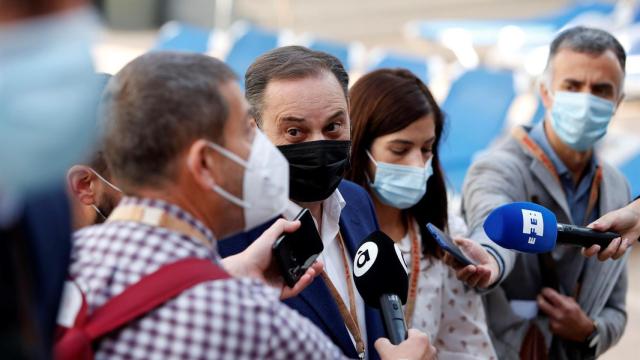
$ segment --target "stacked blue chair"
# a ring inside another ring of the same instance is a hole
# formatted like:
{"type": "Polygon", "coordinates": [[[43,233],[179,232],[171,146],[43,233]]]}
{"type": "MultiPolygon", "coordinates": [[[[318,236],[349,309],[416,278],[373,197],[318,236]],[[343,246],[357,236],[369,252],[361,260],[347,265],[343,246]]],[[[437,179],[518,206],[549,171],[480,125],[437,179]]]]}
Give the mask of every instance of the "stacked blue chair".
{"type": "Polygon", "coordinates": [[[277,47],[278,45],[278,33],[251,24],[247,24],[239,31],[234,43],[225,60],[243,83],[244,76],[249,66],[253,63],[256,58],[264,53],[277,47]]]}
{"type": "Polygon", "coordinates": [[[636,156],[620,166],[620,169],[627,178],[629,182],[631,189],[631,194],[634,198],[640,195],[640,154],[636,154],[636,156]]]}
{"type": "Polygon", "coordinates": [[[349,45],[344,43],[328,40],[314,39],[309,43],[308,47],[313,50],[325,52],[330,54],[334,56],[341,61],[347,72],[350,70],[349,55],[349,45]]]}
{"type": "Polygon", "coordinates": [[[160,30],[155,44],[152,50],[163,50],[186,51],[204,53],[208,51],[210,38],[214,30],[210,30],[178,22],[173,21],[164,25],[160,30]]]}
{"type": "Polygon", "coordinates": [[[409,70],[421,79],[425,84],[429,84],[429,67],[426,58],[422,57],[389,52],[381,53],[381,56],[377,58],[375,62],[369,65],[367,71],[383,68],[404,68],[409,70]]]}
{"type": "Polygon", "coordinates": [[[460,191],[467,170],[475,154],[484,149],[502,132],[508,111],[516,95],[514,87],[513,73],[509,71],[500,71],[478,68],[467,72],[453,82],[449,93],[442,107],[446,117],[445,138],[441,148],[441,159],[448,179],[456,191],[460,191]]]}

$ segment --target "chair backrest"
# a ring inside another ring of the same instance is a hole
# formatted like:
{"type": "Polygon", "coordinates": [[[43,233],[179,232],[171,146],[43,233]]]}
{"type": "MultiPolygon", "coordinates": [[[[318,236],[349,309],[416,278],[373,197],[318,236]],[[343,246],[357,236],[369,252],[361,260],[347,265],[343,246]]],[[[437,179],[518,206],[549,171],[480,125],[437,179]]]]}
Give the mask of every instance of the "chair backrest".
{"type": "Polygon", "coordinates": [[[476,153],[484,149],[502,132],[507,114],[515,95],[513,74],[509,71],[478,68],[467,72],[453,82],[447,98],[442,106],[446,119],[446,136],[440,148],[441,160],[445,169],[447,177],[458,191],[460,190],[466,171],[476,153]]]}
{"type": "Polygon", "coordinates": [[[313,39],[308,45],[309,48],[316,51],[320,51],[328,53],[336,57],[342,64],[347,72],[350,70],[349,48],[349,44],[329,40],[317,39],[313,39]]]}
{"type": "Polygon", "coordinates": [[[213,30],[210,30],[175,21],[171,21],[162,26],[160,30],[154,46],[151,50],[167,50],[186,51],[204,53],[208,51],[210,44],[210,40],[213,30]]]}
{"type": "Polygon", "coordinates": [[[226,62],[236,74],[243,85],[244,81],[244,76],[249,66],[254,62],[256,58],[264,53],[277,47],[279,34],[277,32],[268,30],[251,24],[243,24],[242,30],[235,30],[235,40],[225,60],[226,62]]]}
{"type": "Polygon", "coordinates": [[[405,68],[409,70],[419,78],[426,84],[428,84],[430,79],[429,76],[429,67],[427,59],[423,57],[389,52],[383,52],[374,58],[367,68],[367,71],[371,71],[382,68],[405,68]]]}
{"type": "Polygon", "coordinates": [[[631,189],[631,194],[634,198],[640,195],[640,153],[633,158],[621,165],[620,169],[626,177],[629,182],[631,189]]]}
{"type": "Polygon", "coordinates": [[[531,120],[530,124],[533,125],[543,121],[544,118],[546,113],[546,109],[540,97],[538,95],[537,100],[537,105],[536,110],[531,119],[531,120]]]}

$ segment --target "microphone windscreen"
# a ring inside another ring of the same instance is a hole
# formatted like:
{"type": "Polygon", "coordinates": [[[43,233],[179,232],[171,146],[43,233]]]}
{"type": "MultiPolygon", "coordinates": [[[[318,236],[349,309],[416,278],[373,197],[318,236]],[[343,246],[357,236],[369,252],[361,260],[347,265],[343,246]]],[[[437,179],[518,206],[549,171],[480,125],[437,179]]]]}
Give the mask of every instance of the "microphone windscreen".
{"type": "Polygon", "coordinates": [[[485,232],[489,238],[497,244],[505,248],[528,253],[541,253],[550,251],[555,247],[557,235],[557,221],[555,215],[549,210],[542,206],[528,202],[514,202],[495,208],[489,215],[485,221],[483,227],[485,232]]]}
{"type": "Polygon", "coordinates": [[[387,235],[380,231],[375,231],[364,239],[356,252],[353,267],[353,278],[358,291],[367,305],[378,308],[380,307],[380,297],[384,294],[394,294],[399,296],[403,304],[406,302],[408,290],[408,279],[407,268],[399,248],[395,244],[387,235]]]}

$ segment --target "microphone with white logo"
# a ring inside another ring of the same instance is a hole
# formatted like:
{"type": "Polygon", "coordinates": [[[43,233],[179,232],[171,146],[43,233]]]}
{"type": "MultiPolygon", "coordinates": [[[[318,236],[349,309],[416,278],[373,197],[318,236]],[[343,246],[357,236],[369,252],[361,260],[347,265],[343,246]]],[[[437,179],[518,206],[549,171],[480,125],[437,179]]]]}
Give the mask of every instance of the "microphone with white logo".
{"type": "Polygon", "coordinates": [[[408,285],[408,279],[407,268],[399,249],[387,235],[380,231],[375,231],[363,240],[356,253],[353,272],[355,285],[366,304],[381,310],[385,328],[391,343],[396,345],[407,339],[407,329],[402,306],[407,301],[408,285]]]}
{"type": "Polygon", "coordinates": [[[600,245],[601,249],[605,248],[616,238],[621,236],[615,232],[599,232],[588,228],[565,224],[559,224],[554,213],[542,206],[528,202],[515,202],[498,207],[491,212],[485,221],[483,227],[488,237],[497,244],[505,248],[528,253],[542,253],[551,251],[558,244],[563,244],[587,247],[594,245],[600,245]]]}

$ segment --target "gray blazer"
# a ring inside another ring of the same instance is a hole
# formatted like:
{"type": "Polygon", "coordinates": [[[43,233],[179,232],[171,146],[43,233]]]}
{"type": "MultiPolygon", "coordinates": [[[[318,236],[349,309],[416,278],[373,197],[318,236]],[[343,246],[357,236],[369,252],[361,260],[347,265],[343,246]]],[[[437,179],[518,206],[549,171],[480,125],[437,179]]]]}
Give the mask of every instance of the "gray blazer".
{"type": "MultiPolygon", "coordinates": [[[[492,254],[496,255],[503,269],[498,286],[484,296],[489,326],[496,350],[500,359],[518,359],[520,346],[531,321],[535,321],[545,336],[549,347],[552,337],[546,316],[539,315],[530,321],[515,314],[509,305],[509,300],[535,300],[542,287],[542,280],[536,255],[517,253],[500,247],[487,238],[481,226],[491,210],[502,204],[518,201],[530,201],[536,197],[538,203],[553,211],[561,223],[574,223],[562,187],[548,170],[511,135],[502,139],[474,162],[467,175],[463,187],[463,213],[470,230],[470,237],[485,246],[492,254]]],[[[550,359],[582,359],[600,355],[620,339],[626,324],[625,298],[627,290],[626,256],[618,261],[610,260],[601,262],[594,258],[585,259],[577,247],[559,246],[551,253],[557,265],[561,288],[569,294],[574,290],[580,270],[586,261],[585,272],[578,301],[583,310],[596,322],[600,339],[594,355],[584,346],[556,339],[554,347],[550,351],[550,359]]],[[[600,215],[624,206],[630,201],[630,191],[627,181],[620,172],[603,161],[599,161],[603,177],[600,187],[599,204],[600,215]]]]}

